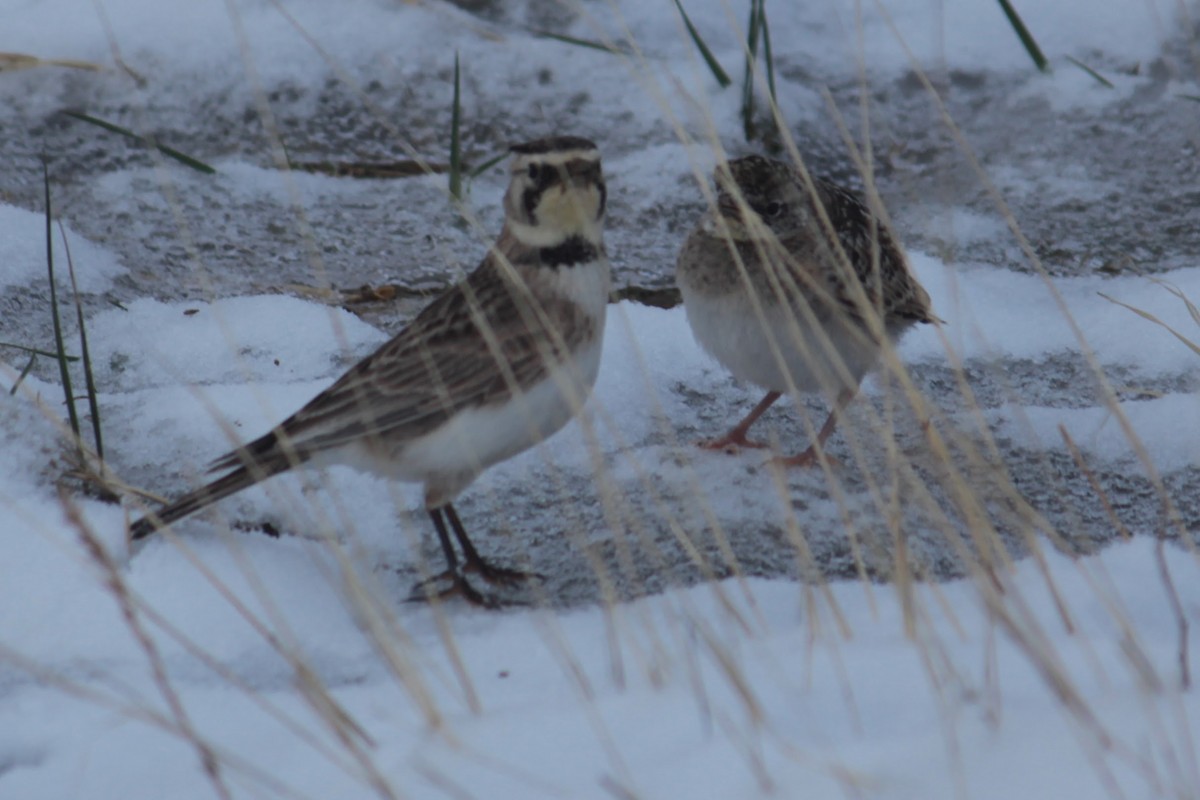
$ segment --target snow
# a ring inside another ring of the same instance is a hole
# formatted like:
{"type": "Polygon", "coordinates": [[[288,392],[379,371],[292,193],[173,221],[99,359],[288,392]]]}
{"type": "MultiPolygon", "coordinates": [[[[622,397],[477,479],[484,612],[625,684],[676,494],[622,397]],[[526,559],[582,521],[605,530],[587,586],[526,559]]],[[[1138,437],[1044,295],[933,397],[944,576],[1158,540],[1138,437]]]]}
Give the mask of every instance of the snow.
{"type": "MultiPolygon", "coordinates": [[[[31,284],[45,280],[47,275],[46,252],[45,217],[0,202],[0,289],[31,284]]],[[[57,278],[63,287],[70,286],[68,252],[72,263],[88,265],[86,270],[76,268],[76,280],[80,292],[99,292],[107,288],[113,278],[125,271],[116,256],[75,233],[69,225],[65,225],[65,247],[62,233],[55,224],[53,232],[53,254],[57,278]]]]}
{"type": "MultiPolygon", "coordinates": [[[[1015,274],[980,265],[958,263],[949,269],[926,257],[914,257],[914,270],[930,294],[938,314],[949,322],[944,328],[957,358],[1000,353],[1031,359],[1055,351],[1080,349],[1080,334],[1090,348],[1108,363],[1135,364],[1150,372],[1184,372],[1195,368],[1195,354],[1163,328],[1141,330],[1146,324],[1131,311],[1115,305],[1108,297],[1152,314],[1186,336],[1195,326],[1184,303],[1153,279],[1142,277],[1108,279],[1102,276],[1057,279],[1051,282],[1037,275],[1015,274]],[[998,297],[1011,298],[1014,302],[996,303],[998,297]],[[1130,328],[1139,328],[1139,335],[1130,336],[1130,328]]],[[[907,360],[946,356],[935,329],[922,329],[905,338],[900,351],[907,360]]],[[[1186,296],[1195,297],[1200,291],[1200,268],[1188,268],[1155,276],[1161,281],[1178,287],[1186,296]]]]}
{"type": "MultiPolygon", "coordinates": [[[[366,556],[346,550],[355,579],[375,589],[404,638],[393,639],[443,720],[443,732],[431,731],[409,692],[382,663],[346,580],[320,534],[320,514],[294,527],[313,539],[249,537],[229,542],[206,520],[179,525],[191,557],[166,541],[155,541],[120,567],[128,591],[178,632],[168,635],[153,624],[158,651],[197,731],[217,749],[235,793],[324,797],[367,791],[361,778],[273,716],[280,713],[343,758],[347,757],[295,688],[295,670],[249,621],[277,630],[288,657],[300,656],[335,700],[374,740],[368,756],[392,785],[425,797],[446,779],[466,792],[496,797],[604,796],[606,779],[645,797],[765,796],[768,785],[834,797],[853,785],[878,797],[950,796],[961,779],[978,798],[1054,792],[1068,774],[1075,791],[1099,797],[1106,786],[1092,759],[1097,757],[1129,793],[1148,791],[1148,777],[1113,751],[1091,754],[1091,731],[1055,700],[1017,647],[988,620],[974,585],[965,581],[916,590],[924,619],[920,641],[905,640],[893,590],[837,583],[830,595],[854,638],[842,641],[824,600],[789,582],[730,582],[680,591],[606,610],[483,614],[455,607],[444,620],[483,710],[473,714],[430,608],[393,606],[403,591],[370,564],[412,558],[404,543],[421,534],[421,521],[399,517],[406,536],[395,537],[396,511],[382,482],[346,472],[317,491],[351,508],[366,556]],[[746,682],[763,719],[754,721],[735,680],[746,682]],[[921,657],[927,647],[946,660],[932,676],[921,657]],[[751,628],[741,629],[717,598],[723,596],[751,628]],[[201,649],[221,673],[181,646],[185,639],[201,649]],[[281,785],[257,785],[261,772],[281,785]]],[[[31,674],[8,662],[0,721],[4,793],[22,797],[107,797],[202,796],[212,792],[191,747],[135,718],[133,709],[163,709],[140,647],[49,487],[28,468],[4,476],[2,501],[10,516],[0,567],[1,647],[36,666],[31,674]],[[54,684],[60,680],[98,695],[83,701],[54,684]]],[[[166,471],[176,461],[190,474],[228,447],[228,428],[251,437],[305,401],[342,367],[338,356],[368,348],[382,337],[352,316],[294,298],[258,295],[197,305],[143,301],[97,314],[90,334],[101,364],[120,354],[128,368],[101,372],[111,440],[140,442],[136,457],[166,471]]],[[[1149,541],[1137,540],[1080,562],[1051,554],[1051,575],[1080,630],[1066,637],[1033,563],[1018,566],[1011,587],[1055,638],[1055,655],[1108,733],[1129,746],[1191,759],[1187,736],[1199,705],[1177,686],[1176,637],[1149,541]],[[1123,651],[1126,622],[1163,686],[1151,692],[1123,651]],[[1122,597],[1094,591],[1083,576],[1098,575],[1122,597]]],[[[599,425],[602,452],[620,459],[620,442],[641,442],[663,422],[645,408],[654,387],[718,379],[690,338],[683,313],[623,304],[612,309],[605,361],[592,407],[599,417],[620,416],[619,436],[599,425]]],[[[1177,433],[1198,410],[1194,395],[1123,404],[1153,454],[1166,463],[1198,458],[1195,442],[1177,433]]],[[[477,491],[502,491],[551,459],[557,470],[587,472],[593,460],[578,424],[541,447],[489,472],[477,491]]],[[[1045,437],[1065,418],[1081,446],[1107,459],[1125,453],[1122,435],[1093,411],[1024,409],[1045,437]]],[[[1036,280],[979,269],[958,275],[961,294],[1002,291],[1016,304],[1031,304],[1046,288],[1036,280]]],[[[75,497],[95,534],[119,554],[125,515],[114,507],[75,497]]],[[[1170,318],[1174,297],[1141,290],[1141,280],[1113,279],[1103,287],[1170,318]]],[[[1059,287],[1070,310],[1109,310],[1110,322],[1130,312],[1094,299],[1094,283],[1065,281],[1059,287]]],[[[1193,558],[1171,556],[1172,570],[1190,616],[1200,604],[1200,570],[1193,558]]],[[[25,390],[4,401],[6,414],[36,422],[29,395],[53,398],[55,387],[27,379],[25,390]]],[[[258,488],[237,499],[234,514],[270,513],[272,498],[258,488]]],[[[43,422],[17,440],[19,451],[52,448],[52,431],[43,422]]],[[[1003,323],[982,306],[971,317],[1003,343],[1003,323]]],[[[719,456],[694,457],[701,481],[720,478],[719,456]]],[[[1050,331],[1042,350],[1071,347],[1070,333],[1050,331]]],[[[661,390],[657,399],[667,417],[687,412],[661,390]]],[[[1181,289],[1199,291],[1194,272],[1169,276],[1181,289]]],[[[293,487],[273,487],[286,510],[299,500],[293,487]]],[[[1123,345],[1100,345],[1099,359],[1124,357],[1123,345]]],[[[913,336],[915,357],[931,358],[933,346],[913,336]]],[[[940,296],[952,329],[958,320],[949,294],[940,296]]],[[[1183,362],[1165,355],[1151,367],[1173,369],[1183,362]]],[[[653,449],[632,457],[652,469],[653,449]]],[[[1195,788],[1194,773],[1176,779],[1195,788]]]]}
{"type": "MultiPolygon", "coordinates": [[[[917,604],[928,614],[916,643],[904,639],[898,605],[889,589],[875,589],[872,604],[856,584],[834,585],[830,594],[854,639],[841,639],[825,600],[812,600],[795,584],[759,581],[694,588],[612,609],[561,613],[449,614],[447,625],[482,709],[473,714],[429,608],[402,609],[403,653],[414,673],[401,682],[386,669],[355,616],[345,609],[319,549],[301,542],[249,542],[239,558],[207,558],[205,563],[262,620],[284,634],[288,653],[302,656],[334,700],[373,739],[367,753],[392,786],[413,796],[435,796],[443,779],[469,793],[497,797],[605,797],[605,779],[646,797],[766,797],[766,785],[835,797],[852,785],[879,797],[952,796],[960,778],[975,797],[1042,796],[1070,788],[1087,796],[1105,796],[1095,756],[1130,795],[1151,795],[1157,779],[1190,792],[1197,776],[1189,735],[1197,712],[1194,693],[1179,691],[1171,617],[1148,543],[1143,539],[1080,562],[1049,556],[1057,587],[1069,600],[1076,633],[1066,636],[1031,562],[1018,569],[1008,590],[1035,608],[1033,624],[1055,636],[1058,666],[1114,743],[1095,754],[1097,729],[1073,717],[1032,670],[1026,657],[981,611],[976,589],[966,582],[917,589],[917,604]],[[1178,774],[1150,775],[1121,751],[1146,752],[1179,758],[1178,774]],[[1149,672],[1130,662],[1122,623],[1135,633],[1149,672]],[[443,726],[433,730],[411,695],[417,683],[443,726]],[[736,624],[718,594],[749,624],[748,632],[736,624]],[[1088,581],[1120,587],[1116,596],[1090,588],[1088,581]],[[1148,673],[1164,683],[1152,689],[1143,682],[1148,673]],[[260,607],[261,594],[273,599],[270,613],[260,607]],[[238,577],[253,572],[255,589],[238,577]]],[[[204,796],[211,792],[192,748],[133,718],[130,709],[164,709],[146,669],[144,654],[126,633],[109,595],[79,563],[30,531],[41,552],[23,552],[27,571],[56,575],[51,594],[75,600],[48,606],[37,590],[18,599],[28,619],[5,636],[45,670],[41,685],[11,673],[0,719],[7,762],[5,793],[20,797],[108,797],[204,796]],[[84,703],[45,682],[51,677],[90,687],[100,698],[84,703]]],[[[221,666],[220,675],[162,636],[159,649],[193,724],[224,760],[226,779],[248,795],[324,797],[368,792],[368,787],[298,691],[292,669],[204,579],[163,549],[133,562],[125,579],[141,598],[221,666]],[[256,786],[259,773],[286,787],[256,786]]],[[[1174,578],[1188,610],[1200,602],[1195,561],[1174,559],[1174,578]]]]}
{"type": "Polygon", "coordinates": [[[87,327],[98,367],[94,373],[98,383],[140,389],[185,382],[205,384],[245,380],[246,376],[273,372],[277,381],[285,382],[326,377],[331,365],[361,358],[386,338],[351,313],[284,296],[266,296],[249,298],[232,298],[217,304],[201,303],[165,304],[150,299],[136,301],[123,309],[111,309],[98,313],[87,327]]]}
{"type": "MultiPolygon", "coordinates": [[[[682,310],[611,305],[600,379],[585,416],[541,446],[490,470],[464,496],[463,517],[495,530],[480,546],[529,556],[534,570],[584,570],[602,548],[632,548],[633,574],[653,574],[666,591],[629,602],[489,611],[404,602],[431,537],[415,491],[342,468],[281,478],[247,491],[130,554],[123,533],[138,504],[115,507],[58,484],[71,459],[61,437],[62,393],[56,382],[30,374],[9,394],[26,359],[5,349],[0,380],[0,796],[18,798],[396,797],[585,798],[918,797],[1185,797],[1200,794],[1194,734],[1200,703],[1180,675],[1180,647],[1194,671],[1200,648],[1180,637],[1150,526],[1092,556],[1073,558],[1051,549],[996,572],[1002,595],[984,578],[915,585],[909,600],[895,585],[733,577],[681,589],[635,542],[648,515],[689,536],[716,564],[721,526],[851,526],[875,507],[817,471],[773,480],[763,454],[698,453],[689,442],[720,431],[756,391],[738,386],[694,344],[682,310]],[[572,564],[544,562],[543,537],[570,538],[572,564]],[[229,530],[230,523],[269,521],[290,535],[274,538],[229,530]],[[88,536],[113,557],[111,573],[94,557],[88,536]],[[539,508],[535,531],[522,503],[539,508]],[[695,403],[690,388],[721,405],[695,403]]],[[[351,313],[292,295],[257,292],[202,300],[141,300],[92,309],[88,329],[111,464],[133,483],[173,493],[201,479],[207,462],[287,416],[387,336],[351,313]]],[[[1137,456],[1114,412],[1124,416],[1161,472],[1200,463],[1196,354],[1168,332],[1100,295],[1143,309],[1194,340],[1200,333],[1181,300],[1145,276],[1043,277],[912,251],[913,266],[947,325],[913,332],[898,347],[901,360],[920,367],[1005,358],[1042,362],[1088,350],[1100,366],[1177,388],[1105,406],[1006,404],[983,412],[992,435],[1063,456],[1062,425],[1093,465],[1136,471],[1137,456]]],[[[664,71],[654,77],[610,70],[610,57],[542,39],[478,36],[488,25],[448,5],[358,0],[337,6],[304,1],[284,6],[341,62],[385,64],[389,80],[445,66],[448,42],[466,38],[480,92],[507,98],[535,84],[538,67],[551,62],[632,114],[632,131],[649,130],[670,110],[702,141],[710,124],[724,141],[740,128],[734,92],[716,93],[669,3],[588,4],[569,32],[594,39],[631,30],[664,71]]],[[[103,5],[3,2],[0,51],[111,63],[112,43],[176,76],[249,94],[242,68],[251,60],[261,81],[323,82],[329,67],[270,3],[208,4],[111,0],[103,5]]],[[[1154,57],[1174,23],[1177,4],[1055,1],[1019,9],[1059,68],[1053,77],[1022,85],[1016,97],[1043,96],[1056,110],[1095,109],[1140,85],[1128,74],[1113,94],[1060,60],[1066,54],[1114,68],[1154,57]]],[[[1027,58],[992,0],[891,0],[883,4],[923,65],[955,69],[1027,70],[1027,58]]],[[[770,4],[774,42],[802,41],[821,71],[852,75],[864,53],[870,70],[899,75],[911,67],[878,6],[863,3],[861,32],[852,3],[770,4]]],[[[657,208],[654,187],[713,166],[709,147],[655,144],[605,162],[630,227],[657,208]]],[[[298,209],[356,198],[343,182],[320,176],[282,176],[232,155],[220,162],[227,197],[289,196],[298,209]]],[[[43,216],[0,203],[0,288],[41,293],[45,278],[43,216]]],[[[743,4],[686,2],[694,22],[726,66],[739,62],[743,4]]],[[[103,293],[127,271],[113,250],[74,231],[66,208],[67,235],[83,292],[103,293]]],[[[993,241],[1003,222],[958,208],[927,221],[945,242],[993,241]]],[[[1172,544],[1164,553],[1186,619],[1200,617],[1200,561],[1172,544]]],[[[1046,165],[1043,190],[1072,199],[1119,191],[1121,187],[1046,165]]],[[[131,169],[97,179],[114,204],[135,203],[151,172],[131,169]]],[[[487,229],[498,221],[499,178],[479,177],[470,197],[487,229]]],[[[789,82],[779,99],[794,121],[818,105],[812,88],[789,82]]],[[[1156,275],[1200,303],[1200,263],[1156,275]]],[[[403,221],[442,213],[433,179],[412,188],[428,201],[396,212],[403,221]]],[[[887,376],[874,378],[856,414],[865,418],[891,395],[887,376]]],[[[988,172],[1005,191],[1032,190],[1027,175],[997,163],[988,172]]],[[[467,265],[483,246],[464,232],[458,257],[467,265]]],[[[851,443],[871,436],[871,420],[843,431],[851,443]]]]}
{"type": "MultiPolygon", "coordinates": [[[[988,0],[960,0],[950,3],[904,1],[854,4],[825,0],[767,10],[774,42],[804,41],[809,52],[823,65],[843,64],[843,70],[853,70],[865,50],[870,69],[888,73],[912,67],[901,41],[925,67],[1010,69],[1027,66],[1030,58],[1012,32],[999,4],[988,0]]],[[[1052,3],[1013,4],[1048,56],[1071,55],[1085,61],[1094,51],[1121,62],[1145,59],[1157,54],[1154,44],[1166,37],[1173,9],[1161,0],[1143,3],[1112,3],[1099,7],[1084,0],[1058,0],[1052,3]]],[[[695,57],[677,19],[652,6],[633,2],[619,4],[620,23],[609,24],[596,13],[591,21],[578,23],[579,33],[597,38],[601,30],[618,42],[629,30],[652,47],[652,52],[666,52],[679,59],[695,57]]],[[[729,42],[731,29],[745,30],[747,11],[739,4],[720,2],[684,4],[693,23],[721,63],[733,63],[743,57],[737,41],[729,42]]]]}

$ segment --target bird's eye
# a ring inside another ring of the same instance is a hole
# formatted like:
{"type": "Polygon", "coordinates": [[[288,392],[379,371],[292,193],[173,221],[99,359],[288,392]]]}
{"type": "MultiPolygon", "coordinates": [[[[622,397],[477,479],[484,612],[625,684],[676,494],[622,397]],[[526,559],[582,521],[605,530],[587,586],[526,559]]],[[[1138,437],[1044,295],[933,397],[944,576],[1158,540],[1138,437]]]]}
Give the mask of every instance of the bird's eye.
{"type": "Polygon", "coordinates": [[[765,210],[766,216],[774,218],[780,216],[786,208],[783,204],[773,201],[766,206],[765,210]]]}
{"type": "Polygon", "coordinates": [[[528,167],[527,173],[530,180],[535,181],[538,179],[541,171],[538,164],[530,164],[528,167]]]}

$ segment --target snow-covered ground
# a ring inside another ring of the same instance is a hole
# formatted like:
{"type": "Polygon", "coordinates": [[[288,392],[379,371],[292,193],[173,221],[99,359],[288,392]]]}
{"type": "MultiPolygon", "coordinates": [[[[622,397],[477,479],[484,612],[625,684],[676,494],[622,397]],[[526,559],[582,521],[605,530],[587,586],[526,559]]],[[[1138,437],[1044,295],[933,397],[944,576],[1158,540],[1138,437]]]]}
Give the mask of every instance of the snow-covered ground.
{"type": "MultiPolygon", "coordinates": [[[[1195,730],[1200,704],[1182,673],[1200,654],[1176,621],[1200,619],[1200,567],[1193,552],[1152,538],[1200,526],[1194,499],[1178,491],[1200,460],[1199,356],[1169,332],[1100,295],[1133,305],[1197,341],[1200,329],[1181,299],[1147,276],[1084,270],[1052,280],[981,260],[946,257],[981,242],[1022,259],[998,215],[931,208],[910,257],[946,327],[913,332],[898,349],[929,405],[913,412],[896,376],[876,376],[831,444],[843,467],[777,476],[759,454],[699,453],[690,442],[722,431],[757,398],[697,350],[681,310],[613,304],[600,379],[583,421],[480,478],[459,507],[483,551],[548,574],[535,608],[493,612],[405,603],[422,557],[437,558],[414,491],[342,469],[271,481],[129,554],[123,531],[129,510],[88,498],[69,479],[57,373],[39,369],[8,394],[28,356],[0,350],[0,798],[395,797],[399,798],[1200,797],[1195,730]],[[898,565],[934,575],[965,571],[957,541],[992,525],[1019,551],[1030,533],[1040,554],[987,576],[930,584],[764,580],[756,576],[850,575],[895,578],[898,565]],[[1049,539],[1072,539],[1071,514],[1109,502],[1134,538],[1082,559],[1056,553],[1049,539]],[[1076,471],[1063,430],[1106,491],[1078,495],[1086,476],[1033,486],[1009,454],[1076,471]],[[1014,385],[973,406],[955,380],[959,364],[970,386],[1014,385]],[[1101,389],[1088,361],[1127,382],[1101,389]],[[228,532],[269,522],[288,536],[228,532]],[[1080,361],[1075,377],[1028,375],[1080,361]],[[1012,481],[987,449],[996,443],[1012,481]],[[1163,475],[1160,495],[1138,496],[1163,475]]],[[[367,186],[313,174],[284,178],[250,155],[206,153],[222,172],[202,187],[184,168],[121,162],[79,177],[114,218],[71,205],[82,189],[56,185],[81,290],[90,296],[88,330],[110,463],[122,479],[165,495],[192,484],[210,459],[290,413],[388,335],[353,314],[293,293],[240,212],[262,198],[343,226],[328,256],[357,236],[376,250],[359,282],[373,281],[408,245],[469,268],[497,223],[502,174],[481,175],[470,194],[482,228],[453,227],[440,176],[367,186]],[[131,263],[130,241],[156,253],[171,249],[146,222],[162,192],[203,256],[230,246],[248,265],[240,276],[198,271],[159,291],[141,277],[154,260],[131,263]],[[392,191],[405,198],[395,228],[354,216],[392,191]],[[215,227],[192,226],[197,206],[215,227]]],[[[613,114],[577,129],[602,141],[606,126],[622,127],[607,167],[614,195],[610,243],[620,264],[674,250],[685,230],[661,212],[666,194],[699,194],[690,174],[711,168],[711,150],[660,139],[671,118],[699,139],[711,125],[727,148],[738,148],[737,91],[714,87],[669,2],[565,5],[566,31],[593,39],[633,34],[651,61],[614,70],[611,56],[511,31],[514,16],[540,28],[561,12],[529,3],[472,16],[447,4],[356,2],[283,4],[342,70],[421,94],[455,48],[466,57],[475,112],[517,139],[552,131],[554,95],[582,85],[613,114]]],[[[92,3],[0,1],[0,50],[153,69],[141,90],[114,73],[0,72],[15,106],[34,116],[92,92],[108,101],[142,92],[143,114],[182,121],[219,97],[238,109],[262,86],[321,85],[334,68],[270,3],[92,3]]],[[[818,75],[899,74],[911,68],[890,21],[926,68],[1023,75],[1028,60],[995,3],[894,0],[885,6],[842,4],[768,5],[776,51],[794,44],[818,75]]],[[[1096,113],[1152,84],[1149,76],[1118,73],[1110,91],[1060,60],[1065,54],[1107,66],[1154,60],[1192,5],[1054,0],[1019,9],[1060,69],[1027,79],[1012,102],[1035,97],[1061,113],[1096,113]]],[[[44,218],[0,194],[0,283],[32,346],[45,347],[44,320],[44,218]]],[[[1067,170],[996,163],[987,172],[1002,192],[1041,191],[1070,203],[1125,192],[1125,184],[1067,170]]],[[[741,68],[730,26],[743,23],[745,3],[684,3],[725,66],[741,68]]],[[[1200,303],[1200,252],[1173,252],[1154,276],[1200,303]]],[[[780,107],[802,127],[823,101],[810,84],[782,81],[780,107]]],[[[760,424],[790,452],[806,437],[797,409],[785,404],[760,424]]],[[[1200,94],[1181,77],[1173,90],[1200,94]]]]}

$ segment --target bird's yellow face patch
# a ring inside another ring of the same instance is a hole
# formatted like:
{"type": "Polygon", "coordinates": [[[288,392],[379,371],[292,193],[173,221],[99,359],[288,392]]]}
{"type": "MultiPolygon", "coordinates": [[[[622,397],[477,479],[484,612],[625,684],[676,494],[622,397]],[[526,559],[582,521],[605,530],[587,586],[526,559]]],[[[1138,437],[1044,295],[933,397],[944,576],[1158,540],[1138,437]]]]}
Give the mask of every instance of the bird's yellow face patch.
{"type": "Polygon", "coordinates": [[[581,185],[573,179],[565,184],[561,182],[544,190],[534,210],[534,217],[540,227],[559,232],[566,238],[572,236],[582,236],[590,241],[598,238],[600,227],[600,212],[601,194],[598,186],[589,182],[581,185]]]}
{"type": "Polygon", "coordinates": [[[578,237],[594,243],[600,242],[606,199],[606,190],[598,155],[594,150],[570,150],[557,152],[526,155],[514,160],[512,171],[513,178],[506,201],[509,228],[526,245],[537,247],[555,246],[568,239],[578,237]]]}

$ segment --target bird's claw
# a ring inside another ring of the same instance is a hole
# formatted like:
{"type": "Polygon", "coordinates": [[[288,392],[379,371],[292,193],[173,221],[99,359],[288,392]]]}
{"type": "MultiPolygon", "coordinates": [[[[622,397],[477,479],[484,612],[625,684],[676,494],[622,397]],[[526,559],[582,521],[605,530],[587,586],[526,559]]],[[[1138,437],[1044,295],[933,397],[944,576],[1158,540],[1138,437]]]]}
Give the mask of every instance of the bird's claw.
{"type": "MultiPolygon", "coordinates": [[[[769,463],[773,466],[784,469],[796,467],[801,468],[807,468],[819,465],[822,459],[818,456],[815,448],[811,447],[801,453],[793,456],[777,456],[772,458],[769,463]]],[[[825,454],[823,459],[831,469],[838,469],[842,466],[840,461],[832,456],[825,454]]]]}
{"type": "Polygon", "coordinates": [[[468,561],[464,568],[477,574],[489,583],[511,586],[532,580],[545,581],[545,575],[532,571],[526,571],[497,566],[484,560],[480,559],[476,561],[468,561]]]}
{"type": "Polygon", "coordinates": [[[720,450],[730,455],[735,455],[743,449],[767,449],[770,444],[749,439],[744,435],[728,434],[719,438],[701,441],[697,443],[701,449],[712,450],[720,450]]]}
{"type": "Polygon", "coordinates": [[[461,597],[470,604],[489,609],[497,609],[502,605],[496,597],[481,592],[470,583],[460,569],[450,569],[421,581],[415,585],[405,602],[431,602],[436,599],[445,600],[455,597],[461,597]],[[444,586],[437,585],[444,582],[444,586]]]}

